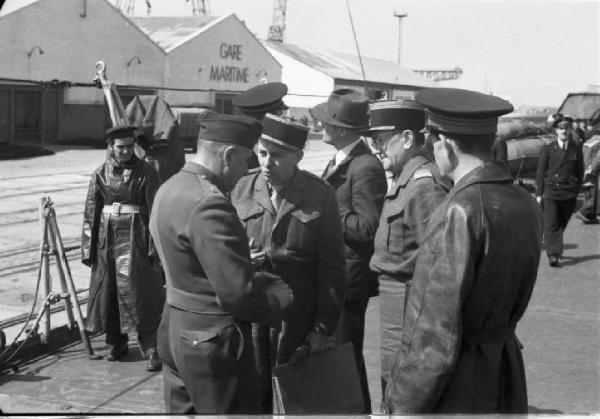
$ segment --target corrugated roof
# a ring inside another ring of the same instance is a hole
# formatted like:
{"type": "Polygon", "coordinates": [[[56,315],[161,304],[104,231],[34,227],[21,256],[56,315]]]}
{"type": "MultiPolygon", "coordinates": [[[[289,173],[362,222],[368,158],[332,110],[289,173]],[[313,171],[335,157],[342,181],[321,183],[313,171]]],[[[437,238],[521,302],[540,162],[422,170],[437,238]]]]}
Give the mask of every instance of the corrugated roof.
{"type": "MultiPolygon", "coordinates": [[[[305,64],[334,78],[338,79],[362,81],[363,77],[358,56],[298,46],[286,43],[265,41],[266,45],[277,51],[305,64]]],[[[367,81],[396,85],[431,87],[438,85],[432,80],[424,77],[408,69],[389,61],[366,57],[362,57],[367,81]]]]}
{"type": "Polygon", "coordinates": [[[208,25],[224,17],[217,17],[211,16],[209,17],[134,17],[130,18],[134,23],[165,51],[169,51],[184,43],[206,29],[208,25]]]}

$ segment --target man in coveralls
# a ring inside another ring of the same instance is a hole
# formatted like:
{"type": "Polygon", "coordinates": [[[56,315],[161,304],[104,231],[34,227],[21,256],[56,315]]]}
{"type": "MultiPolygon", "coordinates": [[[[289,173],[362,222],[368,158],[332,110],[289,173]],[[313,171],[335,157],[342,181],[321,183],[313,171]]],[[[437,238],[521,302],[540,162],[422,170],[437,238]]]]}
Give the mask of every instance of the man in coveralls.
{"type": "Polygon", "coordinates": [[[281,311],[293,301],[292,290],[280,278],[268,273],[253,273],[247,237],[236,212],[227,195],[247,169],[246,161],[262,131],[261,124],[252,117],[217,115],[200,120],[197,154],[179,172],[162,185],[157,193],[150,226],[166,276],[167,298],[158,334],[158,351],[163,364],[164,394],[168,413],[187,414],[249,414],[258,412],[256,373],[254,368],[250,322],[279,322],[281,311]]]}
{"type": "Polygon", "coordinates": [[[499,116],[513,111],[512,105],[501,98],[467,90],[446,88],[432,88],[419,91],[415,100],[429,110],[428,128],[433,142],[435,160],[441,174],[450,177],[454,184],[447,197],[433,213],[427,226],[424,240],[419,249],[407,305],[401,343],[384,396],[386,407],[393,414],[442,413],[513,413],[525,414],[528,408],[525,374],[520,343],[515,334],[515,329],[529,302],[535,283],[541,250],[542,214],[535,200],[513,181],[505,166],[492,161],[492,146],[499,116]]]}

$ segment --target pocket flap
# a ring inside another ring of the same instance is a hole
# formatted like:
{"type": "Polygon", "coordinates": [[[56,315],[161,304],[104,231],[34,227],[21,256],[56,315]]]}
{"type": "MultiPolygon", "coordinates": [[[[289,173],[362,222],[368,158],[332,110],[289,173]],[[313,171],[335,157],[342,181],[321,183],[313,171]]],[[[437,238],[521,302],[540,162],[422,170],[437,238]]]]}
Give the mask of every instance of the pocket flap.
{"type": "Polygon", "coordinates": [[[208,341],[218,336],[218,330],[201,330],[203,331],[195,330],[181,330],[180,335],[181,339],[195,346],[200,343],[208,341]]]}
{"type": "Polygon", "coordinates": [[[265,211],[263,207],[257,204],[253,204],[255,205],[251,205],[241,206],[236,208],[239,218],[244,221],[257,216],[261,214],[265,211]]]}

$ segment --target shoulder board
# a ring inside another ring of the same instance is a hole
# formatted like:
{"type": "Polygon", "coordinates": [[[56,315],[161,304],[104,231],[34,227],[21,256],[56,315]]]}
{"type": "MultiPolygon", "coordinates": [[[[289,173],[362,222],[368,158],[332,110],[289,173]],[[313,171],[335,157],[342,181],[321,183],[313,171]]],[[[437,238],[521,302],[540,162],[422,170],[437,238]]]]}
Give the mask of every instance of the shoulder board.
{"type": "Polygon", "coordinates": [[[413,180],[417,180],[423,178],[433,178],[433,175],[429,169],[425,168],[419,168],[414,172],[413,176],[413,180]]]}

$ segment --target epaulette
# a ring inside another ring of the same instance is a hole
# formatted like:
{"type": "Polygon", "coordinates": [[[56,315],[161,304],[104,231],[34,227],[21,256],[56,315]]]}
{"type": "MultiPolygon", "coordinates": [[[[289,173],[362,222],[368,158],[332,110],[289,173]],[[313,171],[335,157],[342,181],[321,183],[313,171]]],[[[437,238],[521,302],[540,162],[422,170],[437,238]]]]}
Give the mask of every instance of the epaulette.
{"type": "Polygon", "coordinates": [[[413,176],[413,180],[417,180],[423,178],[433,178],[433,175],[429,169],[425,168],[419,168],[414,172],[413,176]]]}

